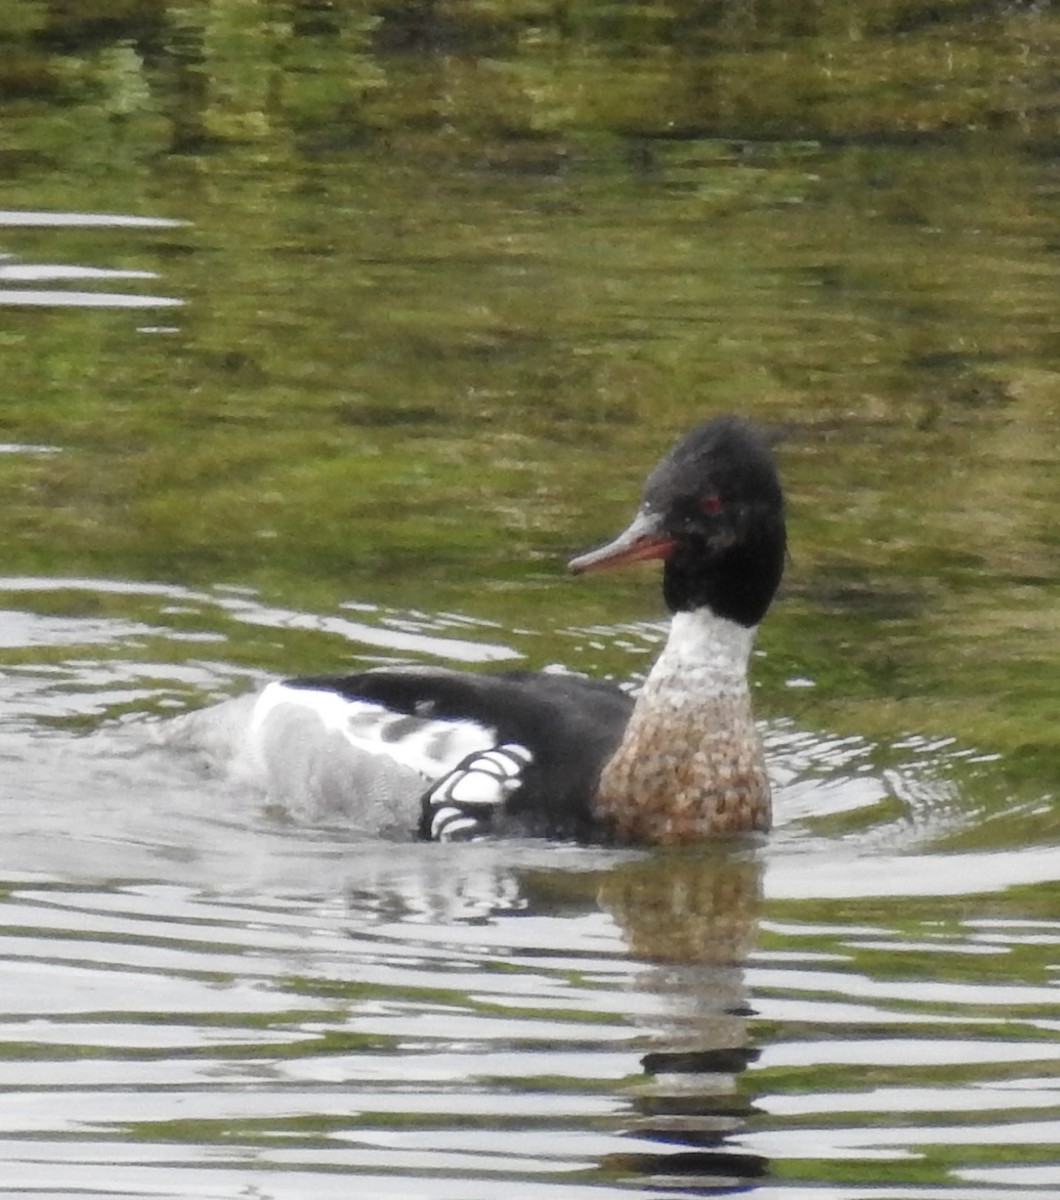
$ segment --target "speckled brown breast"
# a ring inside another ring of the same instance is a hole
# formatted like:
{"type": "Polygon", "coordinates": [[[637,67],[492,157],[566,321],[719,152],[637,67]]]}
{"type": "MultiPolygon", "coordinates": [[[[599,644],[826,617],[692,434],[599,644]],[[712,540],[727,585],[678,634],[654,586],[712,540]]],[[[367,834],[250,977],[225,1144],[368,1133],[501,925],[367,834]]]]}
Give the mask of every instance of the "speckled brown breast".
{"type": "Polygon", "coordinates": [[[652,844],[676,844],[697,841],[720,835],[768,830],[771,823],[770,791],[760,745],[748,704],[728,697],[703,703],[660,706],[649,697],[640,698],[621,746],[602,771],[595,801],[596,814],[616,840],[652,844]]]}

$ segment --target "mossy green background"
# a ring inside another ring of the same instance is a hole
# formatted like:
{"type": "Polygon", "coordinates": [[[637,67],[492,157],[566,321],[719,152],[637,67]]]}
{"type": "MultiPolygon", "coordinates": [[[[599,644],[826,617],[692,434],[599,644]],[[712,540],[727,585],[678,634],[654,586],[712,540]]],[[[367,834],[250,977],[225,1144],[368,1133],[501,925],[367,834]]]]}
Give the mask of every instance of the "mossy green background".
{"type": "MultiPolygon", "coordinates": [[[[783,598],[762,631],[758,705],[762,715],[885,741],[914,731],[1000,754],[1011,786],[1049,796],[1060,768],[1057,710],[1057,216],[1055,62],[1060,20],[1050,7],[970,4],[228,3],[47,4],[12,0],[0,15],[0,207],[21,212],[118,212],[180,222],[158,229],[8,226],[2,240],[11,263],[72,264],[153,273],[157,278],[77,286],[172,298],[179,307],[2,307],[0,441],[56,450],[0,454],[1,552],[7,577],[146,580],[193,588],[252,587],[265,602],[325,614],[348,602],[493,622],[533,666],[556,660],[622,675],[639,670],[651,646],[585,650],[575,632],[661,614],[650,573],[587,583],[564,578],[564,558],[624,523],[647,465],[680,429],[715,410],[742,410],[774,430],[789,498],[792,552],[783,598]]],[[[233,672],[338,669],[358,659],[358,646],[322,633],[269,637],[210,608],[168,617],[151,601],[46,588],[11,601],[49,608],[150,605],[153,624],[218,633],[233,672]]]]}

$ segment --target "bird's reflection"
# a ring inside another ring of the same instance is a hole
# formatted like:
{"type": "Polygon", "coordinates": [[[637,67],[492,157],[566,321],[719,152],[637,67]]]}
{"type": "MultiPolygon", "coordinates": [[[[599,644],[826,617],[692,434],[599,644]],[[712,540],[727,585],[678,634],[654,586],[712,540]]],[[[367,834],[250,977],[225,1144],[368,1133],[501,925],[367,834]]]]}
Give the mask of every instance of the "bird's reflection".
{"type": "MultiPolygon", "coordinates": [[[[627,981],[628,1000],[618,1003],[643,1046],[640,1077],[621,1085],[629,1106],[623,1130],[630,1150],[607,1154],[598,1164],[603,1177],[681,1187],[682,1194],[711,1194],[748,1185],[768,1173],[768,1160],[742,1150],[735,1140],[753,1112],[753,1100],[741,1077],[759,1052],[749,1045],[748,1018],[752,1016],[743,969],[755,943],[761,904],[761,863],[754,847],[740,844],[635,854],[583,852],[586,857],[560,860],[538,852],[531,861],[500,850],[456,857],[454,852],[418,860],[416,896],[405,886],[402,899],[387,906],[389,920],[470,928],[489,924],[506,937],[514,936],[524,915],[574,921],[603,913],[611,920],[635,968],[627,981]]],[[[362,877],[358,906],[364,912],[363,891],[379,892],[362,877]]]]}
{"type": "Polygon", "coordinates": [[[599,870],[581,873],[530,870],[518,872],[522,911],[577,914],[598,907],[615,922],[632,958],[643,965],[631,982],[631,990],[654,999],[646,1009],[631,1003],[629,1021],[640,1026],[649,1049],[642,1059],[643,1077],[628,1087],[632,1110],[627,1130],[636,1149],[600,1164],[607,1174],[681,1183],[683,1189],[700,1186],[706,1194],[761,1178],[768,1170],[767,1159],[735,1149],[730,1142],[753,1112],[753,1103],[739,1078],[759,1052],[749,1045],[748,1020],[751,1012],[743,968],[755,943],[761,906],[761,863],[752,846],[725,844],[689,851],[659,852],[616,861],[599,870]]]}
{"type": "Polygon", "coordinates": [[[654,1143],[659,1149],[642,1148],[610,1166],[656,1180],[678,1178],[686,1189],[697,1182],[708,1192],[760,1178],[767,1172],[767,1160],[732,1148],[728,1139],[745,1125],[753,1104],[740,1083],[741,1074],[758,1053],[748,1043],[749,1006],[743,967],[754,944],[761,901],[761,866],[754,853],[714,848],[695,854],[655,855],[619,866],[601,879],[597,899],[622,930],[632,954],[646,965],[636,978],[636,987],[661,997],[646,1033],[653,1047],[642,1059],[644,1078],[630,1089],[635,1115],[629,1131],[641,1144],[654,1143]]]}

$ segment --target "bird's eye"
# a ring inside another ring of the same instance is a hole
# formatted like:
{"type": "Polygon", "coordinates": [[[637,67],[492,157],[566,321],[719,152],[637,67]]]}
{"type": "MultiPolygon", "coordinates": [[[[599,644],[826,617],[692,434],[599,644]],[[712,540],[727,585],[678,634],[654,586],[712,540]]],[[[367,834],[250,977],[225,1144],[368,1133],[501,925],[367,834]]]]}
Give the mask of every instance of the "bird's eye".
{"type": "Polygon", "coordinates": [[[716,494],[711,493],[701,498],[698,502],[698,507],[705,515],[712,516],[718,515],[722,510],[723,506],[721,498],[716,494]]]}

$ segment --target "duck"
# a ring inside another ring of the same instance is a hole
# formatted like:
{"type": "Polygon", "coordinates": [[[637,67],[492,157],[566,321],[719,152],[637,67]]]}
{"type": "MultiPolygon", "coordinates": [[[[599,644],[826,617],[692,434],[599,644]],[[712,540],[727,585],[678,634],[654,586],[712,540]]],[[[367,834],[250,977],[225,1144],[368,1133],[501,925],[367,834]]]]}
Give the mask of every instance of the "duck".
{"type": "Polygon", "coordinates": [[[742,417],[728,414],[705,420],[679,437],[648,474],[633,520],[613,539],[572,559],[568,569],[578,576],[649,561],[661,561],[661,592],[671,618],[665,643],[636,695],[615,683],[567,672],[515,670],[480,672],[429,666],[388,666],[344,674],[303,676],[270,682],[256,697],[250,719],[251,741],[263,770],[332,792],[344,790],[362,802],[409,814],[410,832],[428,841],[467,841],[511,835],[630,845],[681,845],[736,834],[765,833],[771,825],[771,788],[751,704],[747,671],[756,631],[778,591],[786,556],[784,497],[769,442],[764,432],[742,417]],[[331,747],[308,768],[308,746],[322,743],[331,747]]]}

